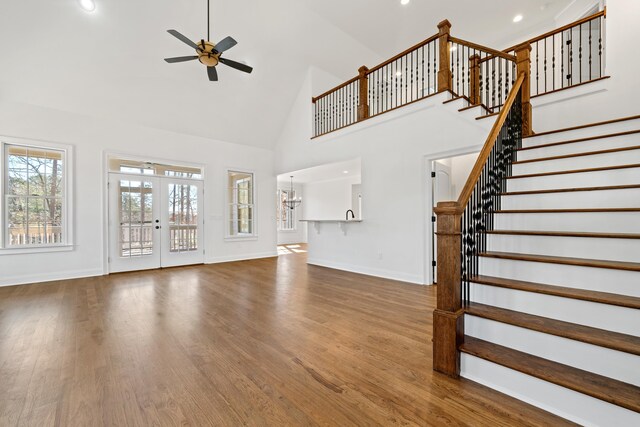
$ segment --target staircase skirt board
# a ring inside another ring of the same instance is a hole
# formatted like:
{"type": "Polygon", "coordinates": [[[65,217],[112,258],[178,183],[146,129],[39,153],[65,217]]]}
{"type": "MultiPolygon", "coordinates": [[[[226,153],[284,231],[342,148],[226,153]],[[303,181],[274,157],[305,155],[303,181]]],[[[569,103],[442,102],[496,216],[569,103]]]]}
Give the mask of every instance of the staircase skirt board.
{"type": "Polygon", "coordinates": [[[464,352],[461,355],[461,376],[494,389],[547,411],[584,426],[627,426],[640,425],[640,414],[624,408],[546,381],[464,352]]]}
{"type": "Polygon", "coordinates": [[[618,351],[563,337],[549,334],[493,320],[471,315],[465,315],[465,335],[469,336],[559,363],[567,365],[633,385],[640,386],[640,371],[626,368],[640,363],[640,356],[618,351]],[[576,357],[578,353],[580,357],[576,357]]]}

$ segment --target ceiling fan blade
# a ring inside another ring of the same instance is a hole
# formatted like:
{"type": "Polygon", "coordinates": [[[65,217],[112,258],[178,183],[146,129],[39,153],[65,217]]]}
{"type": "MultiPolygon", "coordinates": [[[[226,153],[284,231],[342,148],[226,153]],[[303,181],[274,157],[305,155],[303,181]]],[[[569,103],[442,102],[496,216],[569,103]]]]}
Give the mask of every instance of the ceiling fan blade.
{"type": "Polygon", "coordinates": [[[210,81],[218,81],[218,76],[217,71],[215,67],[207,67],[207,71],[208,75],[210,81]]]}
{"type": "Polygon", "coordinates": [[[228,66],[233,68],[247,73],[251,73],[253,69],[253,68],[247,65],[228,59],[220,57],[218,61],[228,66]]]}
{"type": "Polygon", "coordinates": [[[178,31],[171,29],[172,30],[167,30],[167,32],[180,40],[184,43],[195,49],[198,49],[198,46],[192,41],[185,36],[178,32],[178,31]]]}
{"type": "Polygon", "coordinates": [[[237,44],[237,43],[232,37],[228,36],[215,45],[215,50],[219,53],[221,53],[231,48],[237,44]]]}
{"type": "Polygon", "coordinates": [[[179,57],[165,58],[164,60],[168,63],[173,63],[184,62],[193,60],[198,59],[198,56],[182,56],[184,57],[179,57]]]}

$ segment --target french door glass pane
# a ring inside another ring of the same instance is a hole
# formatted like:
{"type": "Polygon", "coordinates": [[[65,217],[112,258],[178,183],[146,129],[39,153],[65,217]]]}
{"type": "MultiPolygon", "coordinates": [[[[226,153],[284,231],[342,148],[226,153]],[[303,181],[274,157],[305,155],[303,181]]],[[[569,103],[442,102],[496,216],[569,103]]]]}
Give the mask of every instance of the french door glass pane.
{"type": "Polygon", "coordinates": [[[151,182],[131,180],[119,180],[120,204],[120,223],[119,227],[120,253],[120,257],[131,257],[153,255],[153,186],[151,182]]]}
{"type": "Polygon", "coordinates": [[[198,188],[194,185],[169,184],[168,199],[169,236],[170,244],[169,248],[170,252],[181,252],[194,251],[198,250],[198,188]]]}

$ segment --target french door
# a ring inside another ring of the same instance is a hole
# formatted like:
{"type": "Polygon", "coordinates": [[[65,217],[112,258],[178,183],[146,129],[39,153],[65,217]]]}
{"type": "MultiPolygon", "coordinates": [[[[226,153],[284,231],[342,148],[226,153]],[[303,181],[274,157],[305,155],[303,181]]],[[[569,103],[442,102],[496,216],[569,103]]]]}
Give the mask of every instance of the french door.
{"type": "Polygon", "coordinates": [[[203,190],[202,181],[172,177],[165,177],[109,173],[109,258],[110,272],[132,271],[201,263],[204,262],[202,205],[203,201],[203,190]]]}

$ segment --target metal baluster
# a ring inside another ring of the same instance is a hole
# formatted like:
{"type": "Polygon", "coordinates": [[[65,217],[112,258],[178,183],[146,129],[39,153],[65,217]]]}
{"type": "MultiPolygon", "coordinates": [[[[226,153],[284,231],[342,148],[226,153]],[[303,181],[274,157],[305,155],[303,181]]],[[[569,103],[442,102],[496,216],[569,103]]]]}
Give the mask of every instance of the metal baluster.
{"type": "Polygon", "coordinates": [[[603,70],[602,57],[602,47],[603,49],[602,42],[602,37],[603,31],[602,26],[603,22],[602,17],[599,17],[599,40],[598,38],[599,46],[599,50],[598,54],[599,58],[599,70],[600,72],[599,77],[602,77],[604,74],[603,70]]]}
{"type": "Polygon", "coordinates": [[[582,83],[582,56],[583,58],[582,51],[582,28],[583,24],[580,24],[578,28],[579,40],[579,74],[580,72],[578,83],[582,83]]]}
{"type": "Polygon", "coordinates": [[[540,42],[536,41],[536,56],[535,60],[536,64],[536,94],[539,94],[539,43],[540,42]]]}
{"type": "Polygon", "coordinates": [[[492,74],[491,78],[492,88],[492,92],[491,105],[488,107],[492,107],[495,106],[495,102],[496,96],[495,98],[496,92],[495,94],[496,84],[496,78],[495,61],[495,57],[491,59],[491,64],[492,74]]]}
{"type": "Polygon", "coordinates": [[[555,73],[556,75],[555,67],[556,69],[555,62],[555,42],[556,34],[552,35],[552,90],[556,90],[555,83],[555,73]]]}
{"type": "Polygon", "coordinates": [[[592,28],[591,24],[592,20],[590,20],[589,23],[589,34],[588,38],[589,54],[589,80],[592,80],[592,28]]]}
{"type": "Polygon", "coordinates": [[[544,48],[544,88],[545,94],[547,91],[547,38],[545,38],[544,40],[543,38],[544,48]]]}
{"type": "Polygon", "coordinates": [[[561,87],[564,88],[564,82],[565,80],[564,75],[565,77],[564,70],[564,44],[565,46],[564,37],[564,31],[562,31],[561,34],[561,83],[562,81],[561,87]]]}
{"type": "Polygon", "coordinates": [[[425,61],[424,56],[425,50],[423,45],[421,48],[421,66],[422,70],[421,77],[421,87],[420,96],[418,97],[422,98],[424,96],[425,90],[424,92],[425,82],[425,66],[424,68],[425,61]]]}
{"type": "Polygon", "coordinates": [[[572,74],[573,66],[573,46],[572,42],[573,34],[573,29],[569,29],[569,38],[568,42],[569,63],[568,62],[569,73],[567,78],[569,81],[569,85],[570,87],[573,83],[573,72],[572,74]]]}

